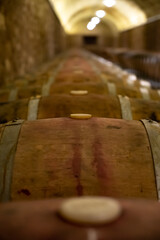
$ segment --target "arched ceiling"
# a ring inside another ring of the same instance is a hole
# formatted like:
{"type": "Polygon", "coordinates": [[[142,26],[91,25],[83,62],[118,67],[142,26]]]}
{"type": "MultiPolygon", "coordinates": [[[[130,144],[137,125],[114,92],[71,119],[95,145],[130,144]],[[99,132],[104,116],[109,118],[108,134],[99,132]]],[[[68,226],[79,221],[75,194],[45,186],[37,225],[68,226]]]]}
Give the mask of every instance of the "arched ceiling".
{"type": "Polygon", "coordinates": [[[105,34],[116,35],[120,31],[126,30],[146,22],[148,18],[156,15],[160,14],[160,0],[50,0],[51,3],[58,15],[65,30],[69,34],[105,34]],[[92,31],[87,29],[87,25],[92,18],[96,16],[96,10],[101,10],[105,11],[105,15],[92,31]],[[104,1],[110,2],[115,1],[115,5],[111,7],[107,7],[104,3],[104,1]]]}

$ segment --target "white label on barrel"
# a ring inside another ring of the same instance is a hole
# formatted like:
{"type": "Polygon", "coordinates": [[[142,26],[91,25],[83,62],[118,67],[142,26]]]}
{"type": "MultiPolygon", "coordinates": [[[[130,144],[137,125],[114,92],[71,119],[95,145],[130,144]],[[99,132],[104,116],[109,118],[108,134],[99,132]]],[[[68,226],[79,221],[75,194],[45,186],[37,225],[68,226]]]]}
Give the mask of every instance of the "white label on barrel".
{"type": "Polygon", "coordinates": [[[68,200],[64,201],[64,202],[61,206],[60,211],[59,211],[62,217],[69,221],[82,224],[98,225],[102,224],[109,223],[117,219],[120,215],[122,211],[122,208],[120,204],[117,200],[111,198],[103,197],[81,197],[77,198],[72,198],[68,200]]]}

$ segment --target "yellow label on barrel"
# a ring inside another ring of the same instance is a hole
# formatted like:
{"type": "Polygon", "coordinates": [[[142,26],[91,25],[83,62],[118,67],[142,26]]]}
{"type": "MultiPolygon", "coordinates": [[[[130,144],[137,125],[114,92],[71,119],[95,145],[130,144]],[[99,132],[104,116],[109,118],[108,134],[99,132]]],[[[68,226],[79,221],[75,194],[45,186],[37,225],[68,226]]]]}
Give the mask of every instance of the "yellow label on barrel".
{"type": "Polygon", "coordinates": [[[88,91],[86,90],[72,90],[71,89],[70,94],[75,95],[87,95],[88,93],[88,91]]]}
{"type": "Polygon", "coordinates": [[[90,114],[76,113],[78,114],[70,114],[70,117],[74,119],[89,119],[93,116],[90,114]]]}
{"type": "Polygon", "coordinates": [[[81,197],[77,198],[72,198],[63,202],[59,211],[62,217],[69,221],[76,223],[83,224],[94,224],[98,225],[102,224],[109,223],[115,220],[120,216],[122,212],[122,208],[119,202],[116,200],[112,198],[102,197],[81,197]]]}

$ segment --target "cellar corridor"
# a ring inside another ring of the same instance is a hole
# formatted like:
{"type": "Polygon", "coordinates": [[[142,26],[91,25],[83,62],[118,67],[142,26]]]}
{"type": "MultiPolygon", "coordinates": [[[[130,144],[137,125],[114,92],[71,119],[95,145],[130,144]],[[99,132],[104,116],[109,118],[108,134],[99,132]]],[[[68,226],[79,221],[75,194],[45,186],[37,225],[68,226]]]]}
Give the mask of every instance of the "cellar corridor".
{"type": "Polygon", "coordinates": [[[74,240],[160,240],[160,235],[160,124],[160,5],[159,0],[78,0],[0,0],[0,240],[74,240]]]}

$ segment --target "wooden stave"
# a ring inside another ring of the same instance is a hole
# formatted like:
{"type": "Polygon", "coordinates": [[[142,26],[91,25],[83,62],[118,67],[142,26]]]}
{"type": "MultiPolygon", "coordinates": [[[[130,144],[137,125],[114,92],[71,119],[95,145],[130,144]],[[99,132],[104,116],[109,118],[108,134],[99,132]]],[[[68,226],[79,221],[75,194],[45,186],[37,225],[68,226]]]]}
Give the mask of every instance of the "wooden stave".
{"type": "Polygon", "coordinates": [[[157,199],[156,179],[154,173],[154,169],[153,160],[147,133],[142,123],[138,121],[129,121],[112,119],[94,118],[87,120],[74,120],[67,118],[56,118],[54,119],[49,119],[33,121],[27,121],[23,123],[17,140],[16,153],[14,156],[14,167],[11,173],[12,177],[11,189],[8,200],[30,200],[42,198],[59,197],[66,197],[86,195],[97,195],[128,198],[136,198],[157,199]],[[139,175],[135,174],[138,170],[139,175]]]}
{"type": "Polygon", "coordinates": [[[88,113],[95,117],[113,118],[130,120],[151,119],[160,122],[160,103],[157,101],[150,101],[141,99],[137,99],[119,96],[120,97],[116,97],[111,95],[100,95],[92,93],[86,94],[88,95],[76,96],[69,94],[54,94],[50,96],[46,97],[39,97],[31,99],[25,99],[13,102],[8,103],[0,104],[0,123],[3,123],[17,119],[25,119],[32,120],[50,118],[69,117],[73,113],[88,113]],[[119,98],[127,99],[129,105],[127,106],[122,104],[119,98]],[[131,113],[129,118],[123,111],[131,113]],[[30,104],[34,105],[36,106],[31,109],[30,104]],[[33,114],[36,116],[33,118],[29,118],[33,114]]]}
{"type": "MultiPolygon", "coordinates": [[[[108,83],[101,82],[101,81],[96,78],[96,82],[92,82],[90,77],[88,80],[90,80],[87,82],[85,77],[82,79],[79,75],[78,78],[73,80],[73,83],[71,80],[73,79],[71,79],[67,77],[67,78],[66,82],[64,77],[62,83],[61,81],[55,82],[54,77],[51,81],[48,86],[48,90],[46,94],[43,92],[43,88],[47,85],[45,83],[43,84],[38,84],[33,87],[29,87],[17,88],[15,89],[16,93],[15,98],[11,101],[14,101],[20,99],[32,97],[36,97],[38,95],[46,96],[51,95],[57,93],[68,93],[72,90],[74,89],[81,90],[87,90],[92,93],[104,94],[117,95],[127,96],[131,98],[143,99],[143,95],[142,94],[138,88],[125,87],[125,88],[119,84],[120,85],[115,85],[114,83],[110,81],[109,83],[113,84],[114,88],[115,88],[115,92],[112,92],[109,88],[109,87],[108,83]]],[[[10,96],[12,89],[8,90],[2,91],[2,95],[0,97],[0,103],[9,102],[10,101],[10,96]]],[[[147,100],[153,100],[157,101],[160,99],[160,95],[158,91],[149,89],[151,90],[148,90],[149,95],[149,99],[147,100]]]]}

